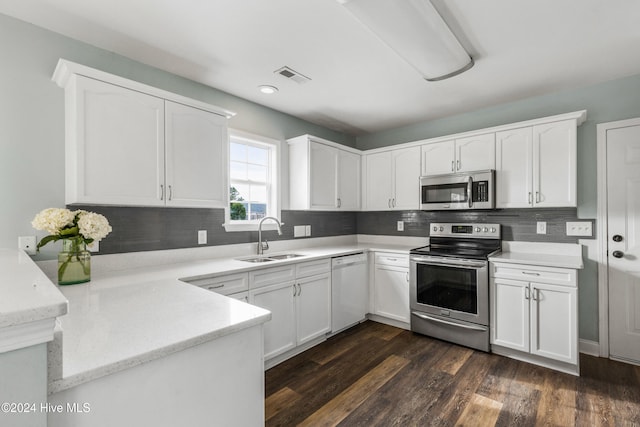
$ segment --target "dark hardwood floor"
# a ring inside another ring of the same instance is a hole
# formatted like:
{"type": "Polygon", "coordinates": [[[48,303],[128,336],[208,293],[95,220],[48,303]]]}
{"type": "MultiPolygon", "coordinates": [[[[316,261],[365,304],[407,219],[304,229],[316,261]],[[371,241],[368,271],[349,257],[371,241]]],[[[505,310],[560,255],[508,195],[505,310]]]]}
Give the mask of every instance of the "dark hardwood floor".
{"type": "Polygon", "coordinates": [[[346,331],[266,372],[266,426],[273,426],[450,426],[454,425],[477,426],[640,426],[640,367],[581,354],[581,376],[577,377],[496,355],[472,350],[371,321],[367,321],[346,331]]]}

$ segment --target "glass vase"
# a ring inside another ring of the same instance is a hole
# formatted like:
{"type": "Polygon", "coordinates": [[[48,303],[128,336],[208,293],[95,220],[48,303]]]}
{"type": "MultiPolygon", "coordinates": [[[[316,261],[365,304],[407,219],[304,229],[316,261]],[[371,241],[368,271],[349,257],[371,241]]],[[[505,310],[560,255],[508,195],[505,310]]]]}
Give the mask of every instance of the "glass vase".
{"type": "Polygon", "coordinates": [[[89,282],[91,279],[91,257],[90,253],[86,248],[85,243],[80,239],[70,239],[62,239],[63,247],[62,251],[58,255],[58,285],[69,285],[89,282]]]}

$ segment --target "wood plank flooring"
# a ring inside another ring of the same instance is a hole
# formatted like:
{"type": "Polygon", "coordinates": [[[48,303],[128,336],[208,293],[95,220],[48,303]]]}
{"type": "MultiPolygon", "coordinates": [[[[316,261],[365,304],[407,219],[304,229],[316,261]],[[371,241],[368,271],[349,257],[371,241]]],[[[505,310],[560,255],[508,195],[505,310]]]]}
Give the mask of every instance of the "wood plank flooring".
{"type": "Polygon", "coordinates": [[[338,335],[266,372],[266,426],[273,426],[574,426],[640,426],[640,367],[581,354],[581,377],[576,377],[496,355],[476,351],[371,321],[367,321],[338,335]]]}

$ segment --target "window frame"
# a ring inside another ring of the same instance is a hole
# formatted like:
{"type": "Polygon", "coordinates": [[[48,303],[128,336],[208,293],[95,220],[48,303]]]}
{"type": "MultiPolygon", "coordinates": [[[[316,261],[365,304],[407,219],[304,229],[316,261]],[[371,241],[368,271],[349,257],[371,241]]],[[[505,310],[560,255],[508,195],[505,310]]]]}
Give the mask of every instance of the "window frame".
{"type": "MultiPolygon", "coordinates": [[[[244,131],[233,129],[228,129],[227,164],[227,199],[231,198],[229,192],[231,185],[231,146],[232,140],[236,140],[240,142],[245,141],[250,144],[267,146],[270,151],[269,156],[270,178],[268,185],[269,190],[266,216],[274,216],[281,219],[281,207],[282,187],[280,178],[282,174],[281,167],[281,141],[244,131]]],[[[230,215],[230,200],[227,200],[225,207],[225,222],[222,224],[227,232],[240,231],[258,231],[259,220],[231,220],[230,215]]],[[[272,221],[264,222],[263,230],[275,230],[276,226],[272,221]]]]}

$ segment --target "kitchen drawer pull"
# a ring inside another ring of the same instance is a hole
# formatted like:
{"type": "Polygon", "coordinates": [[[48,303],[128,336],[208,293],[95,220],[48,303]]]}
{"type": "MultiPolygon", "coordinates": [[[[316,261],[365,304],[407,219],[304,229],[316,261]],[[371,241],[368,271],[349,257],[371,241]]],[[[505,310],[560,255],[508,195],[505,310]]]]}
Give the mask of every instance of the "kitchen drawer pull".
{"type": "Polygon", "coordinates": [[[168,200],[171,201],[172,199],[172,187],[170,184],[168,187],[168,200]]]}
{"type": "Polygon", "coordinates": [[[387,256],[386,260],[389,261],[394,262],[399,260],[396,258],[388,258],[387,256]]]}
{"type": "Polygon", "coordinates": [[[210,290],[222,288],[226,285],[224,284],[221,284],[217,285],[212,285],[207,287],[208,290],[210,290]]]}
{"type": "Polygon", "coordinates": [[[160,184],[160,189],[161,191],[160,196],[160,200],[164,200],[164,185],[162,184],[160,184]]]}
{"type": "Polygon", "coordinates": [[[534,276],[540,276],[540,273],[534,272],[530,272],[522,271],[522,274],[534,276]]]}

